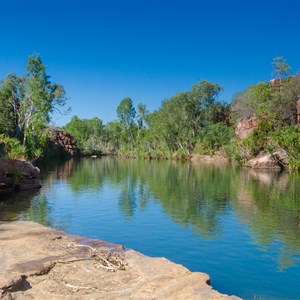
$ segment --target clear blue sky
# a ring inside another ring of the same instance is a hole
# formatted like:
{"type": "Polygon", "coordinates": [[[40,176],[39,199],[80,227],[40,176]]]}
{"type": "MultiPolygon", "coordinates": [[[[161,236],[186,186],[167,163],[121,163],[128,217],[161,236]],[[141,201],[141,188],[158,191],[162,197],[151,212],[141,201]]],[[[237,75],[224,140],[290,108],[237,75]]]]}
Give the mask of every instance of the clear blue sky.
{"type": "Polygon", "coordinates": [[[225,90],[220,96],[220,100],[231,101],[233,93],[244,90],[248,85],[264,80],[270,80],[272,71],[271,64],[273,58],[277,56],[285,57],[296,73],[300,68],[300,0],[294,0],[138,0],[0,0],[0,78],[4,78],[9,71],[24,75],[28,54],[39,53],[53,82],[61,83],[66,89],[72,113],[65,117],[55,116],[53,121],[58,125],[64,125],[75,114],[82,118],[100,117],[105,123],[116,118],[116,108],[122,99],[129,96],[135,104],[143,102],[151,112],[159,107],[162,100],[169,98],[178,92],[189,90],[192,84],[204,79],[221,84],[225,90]]]}

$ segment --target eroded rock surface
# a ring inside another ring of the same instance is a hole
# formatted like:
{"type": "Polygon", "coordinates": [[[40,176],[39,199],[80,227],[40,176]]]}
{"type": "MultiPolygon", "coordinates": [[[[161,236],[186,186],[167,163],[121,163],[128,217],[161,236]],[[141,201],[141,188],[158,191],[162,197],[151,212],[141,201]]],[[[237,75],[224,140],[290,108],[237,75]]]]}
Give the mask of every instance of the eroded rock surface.
{"type": "Polygon", "coordinates": [[[76,157],[81,155],[80,151],[76,144],[76,142],[72,135],[71,135],[65,131],[59,130],[50,129],[49,131],[51,134],[51,139],[48,140],[48,147],[52,148],[53,150],[57,150],[63,154],[67,154],[71,156],[72,157],[76,157]]]}
{"type": "Polygon", "coordinates": [[[258,118],[256,117],[253,117],[249,118],[242,118],[237,121],[237,127],[235,131],[235,135],[240,139],[244,139],[250,136],[258,126],[258,118]]]}
{"type": "Polygon", "coordinates": [[[17,174],[20,176],[30,178],[36,178],[36,177],[40,172],[38,168],[34,166],[29,162],[24,160],[0,158],[0,175],[12,175],[17,174]]]}
{"type": "Polygon", "coordinates": [[[58,231],[47,228],[32,222],[21,222],[7,223],[1,222],[0,227],[0,299],[41,299],[46,300],[73,299],[196,299],[240,299],[233,296],[223,295],[209,287],[209,276],[203,273],[192,273],[184,267],[173,263],[163,258],[150,258],[132,250],[126,252],[122,246],[111,244],[96,240],[90,240],[68,235],[58,231]]]}
{"type": "Polygon", "coordinates": [[[288,164],[288,156],[287,152],[281,149],[279,150],[274,152],[270,154],[263,153],[252,159],[248,161],[244,166],[249,167],[259,169],[280,169],[285,168],[288,164]]]}

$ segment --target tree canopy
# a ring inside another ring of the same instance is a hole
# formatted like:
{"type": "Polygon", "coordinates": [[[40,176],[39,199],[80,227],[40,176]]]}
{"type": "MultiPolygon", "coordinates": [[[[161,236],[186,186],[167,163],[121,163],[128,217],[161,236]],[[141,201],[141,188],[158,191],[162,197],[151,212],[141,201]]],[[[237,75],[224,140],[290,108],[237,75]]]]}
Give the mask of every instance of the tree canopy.
{"type": "Polygon", "coordinates": [[[14,74],[8,74],[4,80],[0,83],[0,132],[10,137],[16,137],[25,146],[27,146],[29,152],[33,152],[41,146],[45,133],[45,129],[51,119],[51,114],[58,110],[66,104],[66,96],[65,91],[62,85],[50,82],[50,76],[46,74],[46,69],[39,55],[31,55],[28,59],[25,75],[21,76],[14,74]]]}
{"type": "MultiPolygon", "coordinates": [[[[159,158],[187,158],[191,153],[212,154],[220,151],[225,154],[241,161],[256,155],[263,151],[270,151],[276,147],[290,148],[290,153],[293,153],[294,161],[298,160],[296,145],[299,139],[294,138],[289,140],[281,138],[287,132],[292,132],[294,137],[298,135],[298,130],[293,127],[297,122],[297,114],[296,105],[300,95],[300,74],[292,76],[290,72],[291,68],[283,57],[278,56],[272,61],[273,72],[276,77],[276,84],[265,81],[250,85],[246,90],[235,95],[231,103],[223,103],[218,100],[223,89],[218,83],[214,83],[204,80],[192,85],[191,90],[179,92],[172,97],[163,101],[157,110],[149,112],[145,104],[139,102],[136,106],[131,98],[127,97],[121,100],[116,110],[117,119],[105,124],[97,117],[90,119],[81,119],[77,116],[73,116],[71,121],[63,128],[74,136],[81,151],[86,154],[99,153],[114,153],[134,157],[159,158]],[[242,142],[233,135],[237,118],[257,117],[258,125],[251,136],[242,142]]],[[[47,128],[53,112],[58,111],[66,104],[66,96],[63,86],[52,82],[39,55],[29,56],[25,73],[22,77],[12,73],[7,75],[5,79],[0,82],[0,143],[9,145],[5,149],[10,149],[10,145],[16,145],[19,153],[29,152],[31,156],[35,156],[34,151],[45,146],[47,128]],[[17,138],[16,143],[9,138],[17,138]]],[[[4,151],[1,145],[0,153],[4,151]]]]}

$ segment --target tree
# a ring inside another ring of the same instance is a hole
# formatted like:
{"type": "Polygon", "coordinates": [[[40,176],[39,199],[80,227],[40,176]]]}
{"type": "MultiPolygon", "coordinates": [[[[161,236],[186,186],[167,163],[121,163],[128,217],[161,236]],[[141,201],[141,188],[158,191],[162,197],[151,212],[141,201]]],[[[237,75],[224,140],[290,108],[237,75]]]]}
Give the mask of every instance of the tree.
{"type": "Polygon", "coordinates": [[[4,80],[0,84],[0,133],[5,134],[6,137],[15,138],[19,140],[26,149],[28,158],[36,157],[42,154],[42,148],[47,137],[46,128],[51,118],[51,114],[55,111],[59,111],[59,108],[65,105],[66,101],[65,91],[62,85],[51,82],[39,55],[28,56],[28,59],[25,76],[18,76],[14,74],[8,74],[4,80]]]}
{"type": "Polygon", "coordinates": [[[145,125],[146,118],[149,113],[146,107],[147,106],[141,103],[140,102],[137,106],[138,113],[137,114],[137,120],[139,131],[142,127],[143,129],[144,123],[145,125]]]}
{"type": "Polygon", "coordinates": [[[21,78],[14,74],[8,74],[4,81],[1,82],[0,95],[0,132],[10,137],[14,137],[19,135],[18,124],[19,124],[18,113],[20,106],[20,99],[24,97],[24,87],[22,78],[21,78]]]}
{"type": "Polygon", "coordinates": [[[269,83],[267,81],[259,82],[248,87],[246,91],[239,93],[235,95],[231,105],[231,110],[232,114],[238,117],[246,117],[248,118],[254,116],[263,115],[268,111],[271,100],[271,91],[269,83]]]}
{"type": "Polygon", "coordinates": [[[220,119],[217,115],[216,105],[218,106],[222,104],[216,102],[218,97],[220,93],[223,89],[218,83],[212,83],[203,79],[200,83],[192,85],[192,90],[188,94],[188,100],[185,106],[186,111],[189,114],[190,124],[192,131],[193,136],[196,137],[199,133],[200,128],[204,126],[208,122],[213,122],[217,119],[220,119]]]}
{"type": "Polygon", "coordinates": [[[278,121],[279,125],[293,125],[297,123],[297,109],[296,111],[297,100],[299,99],[300,91],[300,75],[295,75],[297,76],[292,76],[283,80],[281,84],[280,89],[273,89],[271,92],[271,105],[270,110],[275,114],[278,121]]]}
{"type": "Polygon", "coordinates": [[[18,117],[19,127],[23,134],[23,144],[26,145],[28,137],[30,139],[30,143],[34,145],[50,120],[50,114],[57,110],[59,111],[58,107],[64,106],[66,102],[66,98],[65,91],[62,85],[54,83],[51,83],[50,78],[46,73],[46,69],[41,60],[40,55],[35,55],[33,56],[29,56],[27,66],[27,72],[23,79],[24,83],[25,93],[24,97],[20,99],[20,108],[18,111],[18,117]]]}
{"type": "Polygon", "coordinates": [[[115,152],[119,149],[120,145],[121,136],[122,128],[120,122],[116,121],[111,121],[105,126],[105,130],[107,143],[107,147],[109,151],[115,152]]]}
{"type": "Polygon", "coordinates": [[[171,152],[178,151],[188,153],[194,149],[196,143],[200,136],[201,129],[208,124],[220,122],[225,120],[220,120],[224,110],[222,104],[217,102],[217,98],[222,88],[219,84],[210,82],[203,80],[193,86],[191,91],[187,92],[181,92],[169,99],[163,102],[159,110],[149,115],[148,120],[148,127],[152,137],[152,145],[158,149],[162,147],[166,150],[171,152]]]}
{"type": "Polygon", "coordinates": [[[105,129],[103,123],[99,118],[95,117],[91,119],[81,119],[76,116],[73,116],[70,122],[63,128],[72,135],[76,140],[78,146],[83,153],[90,154],[96,152],[102,152],[106,146],[105,135],[105,129]]]}
{"type": "Polygon", "coordinates": [[[117,108],[117,115],[121,124],[123,124],[127,129],[134,123],[136,112],[132,102],[131,98],[128,97],[123,99],[117,108]]]}
{"type": "Polygon", "coordinates": [[[134,145],[134,137],[135,125],[134,121],[135,121],[136,112],[132,102],[131,98],[128,97],[123,99],[117,108],[117,115],[122,126],[123,132],[123,136],[124,142],[128,142],[131,146],[133,149],[134,145]]]}
{"type": "Polygon", "coordinates": [[[273,58],[272,66],[273,68],[273,73],[275,77],[281,80],[282,79],[290,75],[289,71],[291,68],[292,67],[288,65],[286,59],[280,56],[273,58]]]}

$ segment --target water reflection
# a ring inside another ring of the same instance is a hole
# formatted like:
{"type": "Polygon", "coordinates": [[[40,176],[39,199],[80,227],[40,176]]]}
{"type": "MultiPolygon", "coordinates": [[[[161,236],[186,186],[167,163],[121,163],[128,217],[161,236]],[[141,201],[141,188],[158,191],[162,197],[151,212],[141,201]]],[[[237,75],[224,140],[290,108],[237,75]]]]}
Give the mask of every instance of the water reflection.
{"type": "Polygon", "coordinates": [[[118,198],[119,202],[119,206],[120,210],[126,217],[130,217],[134,215],[135,213],[137,196],[136,195],[136,183],[127,176],[126,175],[123,181],[122,179],[120,194],[118,198]]]}
{"type": "Polygon", "coordinates": [[[278,270],[281,271],[293,265],[296,260],[299,260],[300,240],[299,206],[300,201],[299,174],[291,174],[279,172],[268,172],[264,171],[260,172],[251,170],[241,170],[240,177],[238,182],[237,195],[236,200],[233,204],[236,213],[241,216],[243,222],[249,224],[249,233],[263,252],[268,249],[275,243],[281,242],[282,246],[280,248],[278,258],[278,270]]]}
{"type": "Polygon", "coordinates": [[[159,203],[165,214],[172,218],[173,222],[185,227],[192,228],[195,233],[205,239],[211,240],[224,234],[224,218],[231,213],[238,217],[245,224],[249,234],[254,242],[261,251],[265,251],[276,243],[280,243],[280,249],[277,259],[278,270],[281,271],[294,265],[299,258],[300,242],[299,217],[300,197],[299,174],[292,174],[277,172],[258,171],[225,165],[204,165],[163,161],[122,160],[111,158],[89,159],[74,160],[41,166],[43,174],[43,188],[40,194],[36,192],[26,194],[22,193],[13,196],[10,201],[0,202],[0,220],[32,219],[41,223],[51,226],[51,213],[53,202],[44,191],[59,183],[65,182],[73,195],[86,192],[98,193],[108,186],[114,191],[120,212],[129,223],[138,212],[146,210],[149,202],[159,203]]]}
{"type": "Polygon", "coordinates": [[[36,190],[32,191],[28,191],[12,195],[9,199],[1,199],[0,204],[0,221],[13,221],[21,219],[26,220],[34,220],[39,223],[49,226],[53,225],[49,219],[51,208],[48,200],[45,195],[40,195],[40,192],[36,190]]]}

